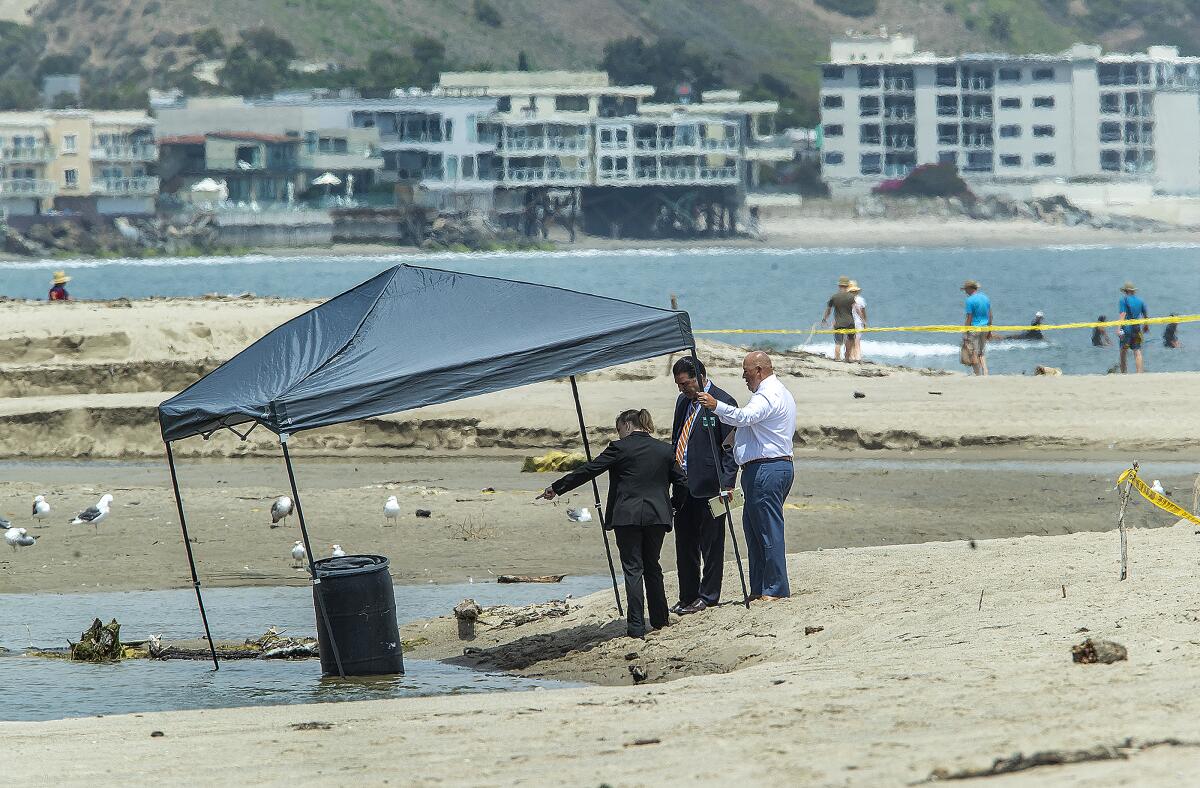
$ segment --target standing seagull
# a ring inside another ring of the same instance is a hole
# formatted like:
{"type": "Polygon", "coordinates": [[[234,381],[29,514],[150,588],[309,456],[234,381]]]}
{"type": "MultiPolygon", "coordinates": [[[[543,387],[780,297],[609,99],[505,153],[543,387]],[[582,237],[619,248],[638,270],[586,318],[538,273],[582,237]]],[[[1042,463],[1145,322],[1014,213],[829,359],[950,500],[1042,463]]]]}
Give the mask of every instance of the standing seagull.
{"type": "Polygon", "coordinates": [[[112,494],[105,494],[100,499],[96,505],[88,508],[77,515],[69,524],[76,525],[88,523],[96,526],[106,518],[109,513],[109,506],[113,499],[112,494]]]}
{"type": "Polygon", "coordinates": [[[16,553],[17,547],[28,547],[34,545],[38,537],[28,535],[25,528],[19,528],[7,527],[4,534],[5,541],[16,553]]]}
{"type": "Polygon", "coordinates": [[[398,518],[401,512],[396,496],[390,496],[387,500],[384,506],[384,515],[386,520],[394,520],[398,518]]]}
{"type": "Polygon", "coordinates": [[[37,520],[43,520],[50,512],[50,506],[42,495],[37,495],[33,501],[32,510],[32,517],[37,520]]]}
{"type": "Polygon", "coordinates": [[[303,541],[296,540],[290,554],[294,560],[293,567],[298,568],[307,558],[307,552],[302,542],[303,541]]]}
{"type": "Polygon", "coordinates": [[[336,558],[345,557],[346,555],[345,551],[338,544],[334,544],[332,547],[331,557],[336,558]]]}
{"type": "Polygon", "coordinates": [[[292,514],[293,508],[292,500],[285,496],[280,496],[274,502],[271,507],[272,527],[276,526],[281,520],[292,514]]]}

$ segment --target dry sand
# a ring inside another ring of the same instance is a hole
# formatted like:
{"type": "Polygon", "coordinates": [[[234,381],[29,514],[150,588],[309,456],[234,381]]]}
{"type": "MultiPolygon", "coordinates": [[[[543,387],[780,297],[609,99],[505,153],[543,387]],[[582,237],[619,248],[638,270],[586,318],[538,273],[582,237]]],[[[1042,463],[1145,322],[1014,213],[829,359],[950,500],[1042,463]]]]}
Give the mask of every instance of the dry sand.
{"type": "Polygon", "coordinates": [[[465,645],[483,649],[491,663],[523,663],[527,674],[599,676],[614,686],[521,693],[154,714],[0,725],[6,749],[5,778],[17,784],[97,784],[152,774],[155,784],[308,785],[312,784],[497,785],[905,785],[925,780],[937,770],[988,769],[996,758],[1047,751],[1113,748],[1126,759],[1039,768],[989,780],[996,785],[1192,785],[1200,755],[1197,643],[1200,595],[1193,580],[1198,538],[1189,525],[1131,532],[1132,579],[1118,583],[1115,533],[1001,540],[822,551],[791,556],[794,598],[745,610],[733,605],[684,619],[644,642],[623,639],[606,594],[593,595],[567,616],[457,642],[442,621],[425,629],[435,643],[414,655],[451,653],[465,645]],[[1089,636],[1116,640],[1128,648],[1129,660],[1111,665],[1073,665],[1069,648],[1089,636]],[[631,687],[630,665],[646,669],[650,683],[631,687]],[[326,722],[316,730],[295,730],[304,722],[326,722]]]}

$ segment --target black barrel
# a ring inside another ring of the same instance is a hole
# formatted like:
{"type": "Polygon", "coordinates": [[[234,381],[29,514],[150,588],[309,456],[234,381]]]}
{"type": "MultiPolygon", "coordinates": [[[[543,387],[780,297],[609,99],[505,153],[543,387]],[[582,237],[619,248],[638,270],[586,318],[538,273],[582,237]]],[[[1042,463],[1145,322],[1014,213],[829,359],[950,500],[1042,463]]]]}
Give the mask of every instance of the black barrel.
{"type": "Polygon", "coordinates": [[[319,580],[313,587],[320,658],[323,675],[338,675],[338,668],[329,639],[331,633],[336,643],[343,670],[347,676],[354,675],[404,674],[403,657],[397,622],[394,593],[386,556],[352,555],[343,557],[322,559],[315,562],[316,576],[319,580]],[[329,625],[322,614],[322,600],[329,625]]]}

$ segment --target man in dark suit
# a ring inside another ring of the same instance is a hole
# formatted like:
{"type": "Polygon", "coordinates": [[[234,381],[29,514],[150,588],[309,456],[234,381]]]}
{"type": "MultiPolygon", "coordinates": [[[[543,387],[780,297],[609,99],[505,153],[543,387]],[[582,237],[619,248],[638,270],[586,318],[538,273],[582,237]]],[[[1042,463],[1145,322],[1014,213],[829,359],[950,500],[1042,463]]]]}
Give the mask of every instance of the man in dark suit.
{"type": "Polygon", "coordinates": [[[724,564],[725,516],[713,517],[708,500],[734,488],[738,466],[724,444],[734,428],[720,422],[696,402],[697,395],[702,391],[736,408],[734,397],[708,381],[703,363],[686,356],[675,363],[672,371],[680,393],[676,404],[672,432],[672,442],[676,460],[687,476],[686,486],[676,486],[673,496],[675,508],[675,539],[679,584],[679,601],[672,611],[682,615],[700,612],[719,603],[724,564]],[[715,461],[709,430],[714,433],[719,461],[715,461]]]}
{"type": "Polygon", "coordinates": [[[603,527],[614,531],[624,573],[627,599],[627,630],[630,637],[642,638],[647,630],[645,610],[648,602],[649,628],[658,629],[668,625],[669,614],[659,556],[666,533],[671,529],[672,513],[669,490],[672,484],[683,485],[686,481],[672,454],[671,447],[651,435],[654,429],[650,414],[645,409],[624,411],[616,420],[618,438],[593,460],[556,481],[539,496],[549,501],[607,472],[610,477],[603,527]]]}

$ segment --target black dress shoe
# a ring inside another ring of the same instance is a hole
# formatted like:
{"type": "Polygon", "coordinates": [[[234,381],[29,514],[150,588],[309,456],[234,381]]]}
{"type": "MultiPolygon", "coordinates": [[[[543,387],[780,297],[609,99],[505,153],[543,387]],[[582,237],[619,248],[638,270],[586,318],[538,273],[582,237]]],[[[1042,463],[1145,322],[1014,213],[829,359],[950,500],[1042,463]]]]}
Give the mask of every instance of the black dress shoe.
{"type": "Polygon", "coordinates": [[[669,612],[678,615],[682,615],[682,611],[686,606],[682,603],[677,603],[669,609],[669,612]]]}
{"type": "Polygon", "coordinates": [[[682,609],[679,615],[687,615],[702,612],[710,606],[702,599],[697,599],[696,601],[682,609]]]}

